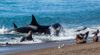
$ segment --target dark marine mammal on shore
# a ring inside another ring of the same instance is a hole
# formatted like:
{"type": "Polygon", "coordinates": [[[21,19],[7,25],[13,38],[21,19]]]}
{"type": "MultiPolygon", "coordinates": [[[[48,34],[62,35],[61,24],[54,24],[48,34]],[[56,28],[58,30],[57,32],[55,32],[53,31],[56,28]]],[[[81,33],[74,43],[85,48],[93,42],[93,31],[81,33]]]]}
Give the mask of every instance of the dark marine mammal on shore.
{"type": "Polygon", "coordinates": [[[9,32],[13,31],[21,33],[28,33],[31,29],[33,33],[43,34],[41,33],[47,34],[51,34],[50,27],[52,27],[55,31],[55,35],[59,35],[59,33],[61,29],[61,25],[58,23],[52,25],[44,26],[38,24],[34,16],[32,14],[32,19],[31,24],[27,25],[28,26],[19,27],[19,29],[16,25],[16,24],[13,23],[13,24],[15,28],[11,30],[6,31],[4,32],[9,32]]]}
{"type": "Polygon", "coordinates": [[[20,41],[21,42],[28,40],[29,41],[33,40],[32,35],[32,31],[31,30],[29,31],[27,36],[22,38],[20,41]]]}
{"type": "Polygon", "coordinates": [[[88,30],[85,34],[76,34],[76,44],[81,44],[86,43],[86,40],[88,36],[89,32],[88,30]]]}

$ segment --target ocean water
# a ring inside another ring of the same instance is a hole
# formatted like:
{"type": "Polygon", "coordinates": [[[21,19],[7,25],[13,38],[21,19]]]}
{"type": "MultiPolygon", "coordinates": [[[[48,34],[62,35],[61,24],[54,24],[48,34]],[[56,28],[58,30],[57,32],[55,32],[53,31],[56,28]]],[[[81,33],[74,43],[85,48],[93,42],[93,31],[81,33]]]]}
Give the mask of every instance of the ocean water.
{"type": "Polygon", "coordinates": [[[37,0],[0,0],[0,43],[6,44],[5,43],[7,42],[13,44],[26,44],[41,43],[47,41],[57,40],[58,41],[62,40],[75,39],[75,35],[79,33],[85,33],[86,31],[90,31],[89,37],[93,37],[93,34],[90,33],[97,31],[95,30],[99,29],[100,31],[100,1],[98,0],[39,0],[41,1],[37,0]],[[62,29],[59,36],[54,36],[53,34],[54,31],[53,30],[51,31],[52,33],[51,35],[33,35],[33,37],[34,41],[30,41],[20,42],[20,40],[22,37],[27,35],[27,33],[23,34],[12,34],[14,33],[9,34],[5,34],[4,31],[9,30],[14,28],[12,23],[14,22],[18,27],[26,26],[26,25],[30,24],[30,23],[32,19],[32,14],[34,15],[37,21],[40,25],[50,25],[56,23],[60,23],[62,25],[63,29],[63,31],[62,29]],[[80,32],[74,32],[78,29],[83,28],[85,27],[89,27],[85,30],[80,32]],[[12,38],[16,38],[14,40],[10,39],[12,38]]]}

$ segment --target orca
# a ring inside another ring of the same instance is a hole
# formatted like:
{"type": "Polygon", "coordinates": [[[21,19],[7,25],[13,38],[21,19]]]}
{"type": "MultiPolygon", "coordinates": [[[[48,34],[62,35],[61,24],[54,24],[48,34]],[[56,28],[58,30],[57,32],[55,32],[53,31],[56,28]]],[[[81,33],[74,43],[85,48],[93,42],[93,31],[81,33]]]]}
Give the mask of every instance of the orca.
{"type": "Polygon", "coordinates": [[[79,32],[87,29],[87,27],[85,27],[80,29],[79,29],[74,32],[79,32]]]}
{"type": "Polygon", "coordinates": [[[76,44],[81,44],[86,43],[86,40],[88,36],[89,32],[88,30],[85,34],[76,34],[76,44]]]}
{"type": "Polygon", "coordinates": [[[86,40],[82,39],[80,39],[80,37],[77,33],[76,36],[76,44],[81,44],[86,43],[86,40]]]}
{"type": "Polygon", "coordinates": [[[14,28],[17,28],[16,24],[14,23],[13,22],[14,28]]]}
{"type": "Polygon", "coordinates": [[[31,29],[32,31],[32,33],[37,34],[43,34],[41,33],[47,34],[51,34],[50,29],[51,26],[55,31],[56,33],[54,34],[58,36],[61,29],[61,25],[58,23],[52,24],[54,25],[43,26],[38,24],[33,14],[32,16],[32,20],[30,24],[26,26],[21,27],[17,27],[15,23],[13,23],[14,27],[14,29],[6,31],[4,32],[9,32],[14,31],[20,33],[28,33],[31,29]]]}
{"type": "Polygon", "coordinates": [[[98,35],[99,31],[98,29],[97,31],[92,33],[93,34],[97,33],[98,35]]]}

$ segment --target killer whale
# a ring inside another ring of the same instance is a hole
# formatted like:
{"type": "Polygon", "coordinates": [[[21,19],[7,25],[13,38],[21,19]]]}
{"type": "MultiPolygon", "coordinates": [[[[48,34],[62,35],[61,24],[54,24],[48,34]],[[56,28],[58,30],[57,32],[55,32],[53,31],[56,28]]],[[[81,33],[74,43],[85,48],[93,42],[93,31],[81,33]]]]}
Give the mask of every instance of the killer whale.
{"type": "Polygon", "coordinates": [[[88,36],[89,32],[88,30],[85,34],[76,34],[76,44],[81,44],[86,43],[86,40],[88,36]]]}
{"type": "Polygon", "coordinates": [[[14,28],[17,28],[16,24],[14,23],[13,22],[14,28]]]}
{"type": "Polygon", "coordinates": [[[39,25],[36,20],[33,14],[32,16],[32,20],[30,24],[26,26],[20,27],[18,28],[15,23],[13,23],[14,27],[14,29],[6,31],[4,32],[9,32],[13,31],[21,33],[28,33],[31,29],[33,33],[38,34],[36,33],[40,34],[44,33],[45,34],[51,34],[50,29],[51,26],[55,31],[56,32],[55,35],[59,35],[59,33],[61,29],[61,25],[58,23],[52,25],[44,26],[39,25]]]}

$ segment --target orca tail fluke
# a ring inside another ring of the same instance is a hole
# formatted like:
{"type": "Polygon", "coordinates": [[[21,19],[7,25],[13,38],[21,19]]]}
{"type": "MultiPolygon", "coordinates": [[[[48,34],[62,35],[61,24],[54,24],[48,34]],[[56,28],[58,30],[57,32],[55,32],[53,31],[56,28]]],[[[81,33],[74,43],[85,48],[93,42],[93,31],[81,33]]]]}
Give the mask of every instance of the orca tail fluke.
{"type": "Polygon", "coordinates": [[[88,30],[85,34],[87,36],[83,38],[86,40],[87,39],[89,32],[88,30]]]}
{"type": "Polygon", "coordinates": [[[14,28],[17,28],[16,24],[14,23],[13,22],[14,28]]]}
{"type": "Polygon", "coordinates": [[[33,14],[32,16],[32,20],[30,25],[39,26],[39,25],[36,20],[33,14]]]}

